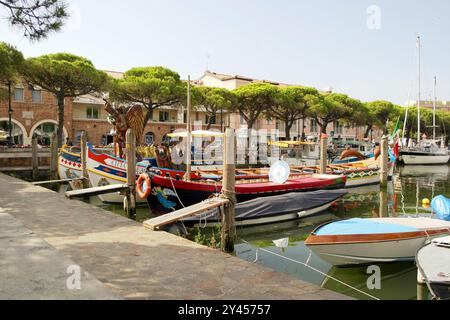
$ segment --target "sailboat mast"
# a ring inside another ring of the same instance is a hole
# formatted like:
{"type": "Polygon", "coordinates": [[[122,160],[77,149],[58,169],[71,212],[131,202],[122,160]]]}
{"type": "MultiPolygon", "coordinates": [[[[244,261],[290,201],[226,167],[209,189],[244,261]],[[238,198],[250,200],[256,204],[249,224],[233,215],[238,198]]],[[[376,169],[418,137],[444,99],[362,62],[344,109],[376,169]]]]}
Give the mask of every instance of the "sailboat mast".
{"type": "Polygon", "coordinates": [[[191,180],[191,172],[192,142],[192,135],[191,114],[191,82],[190,75],[188,76],[187,93],[187,133],[186,142],[187,146],[186,153],[186,172],[184,178],[184,180],[189,181],[191,180]]]}
{"type": "Polygon", "coordinates": [[[433,139],[435,142],[436,138],[436,113],[437,95],[437,78],[435,75],[434,80],[434,93],[433,110],[433,139]]]}
{"type": "Polygon", "coordinates": [[[420,117],[421,113],[420,106],[421,108],[421,40],[420,36],[417,37],[418,55],[418,99],[417,103],[418,113],[418,144],[421,140],[421,121],[420,117]]]}

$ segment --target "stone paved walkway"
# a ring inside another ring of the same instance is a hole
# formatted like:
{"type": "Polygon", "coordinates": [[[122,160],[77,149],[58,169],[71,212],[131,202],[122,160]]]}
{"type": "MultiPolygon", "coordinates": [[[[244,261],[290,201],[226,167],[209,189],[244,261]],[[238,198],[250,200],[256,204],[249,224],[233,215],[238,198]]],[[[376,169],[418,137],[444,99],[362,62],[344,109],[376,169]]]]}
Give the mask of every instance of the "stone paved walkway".
{"type": "MultiPolygon", "coordinates": [[[[197,244],[187,240],[165,232],[154,232],[144,229],[142,225],[104,210],[82,202],[68,200],[62,195],[11,177],[0,174],[0,209],[2,213],[11,215],[37,236],[56,249],[69,260],[64,263],[54,265],[63,280],[62,274],[66,272],[66,264],[73,261],[98,280],[116,296],[126,299],[150,299],[154,300],[171,299],[230,299],[235,300],[258,299],[312,299],[316,300],[329,299],[349,299],[349,298],[263,267],[197,244]]],[[[0,241],[0,252],[15,242],[13,234],[20,234],[22,229],[15,231],[13,227],[10,232],[2,228],[0,232],[0,240],[9,232],[11,242],[0,241]]],[[[17,284],[25,288],[33,288],[32,279],[24,277],[17,280],[17,284]]],[[[44,283],[40,290],[51,292],[52,288],[44,283]]],[[[0,297],[9,295],[2,286],[0,290],[0,297]]],[[[16,266],[21,262],[12,260],[10,264],[16,266]]],[[[108,298],[106,294],[95,298],[108,298]]]]}

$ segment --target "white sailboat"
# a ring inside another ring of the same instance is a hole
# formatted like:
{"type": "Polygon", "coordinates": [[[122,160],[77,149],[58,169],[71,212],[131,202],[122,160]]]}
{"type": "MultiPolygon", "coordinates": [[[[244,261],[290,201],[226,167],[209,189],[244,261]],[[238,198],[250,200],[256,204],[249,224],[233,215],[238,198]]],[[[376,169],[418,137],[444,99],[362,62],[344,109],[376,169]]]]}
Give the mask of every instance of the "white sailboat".
{"type": "Polygon", "coordinates": [[[422,139],[421,134],[421,121],[420,117],[421,113],[421,90],[420,49],[421,49],[420,36],[417,40],[418,48],[418,100],[417,104],[418,112],[418,141],[417,145],[413,147],[404,148],[399,152],[400,160],[406,165],[431,165],[446,164],[450,161],[450,156],[447,149],[444,146],[443,140],[436,140],[436,104],[437,98],[436,89],[437,81],[435,76],[434,81],[434,93],[433,116],[433,140],[426,139],[422,139]]]}

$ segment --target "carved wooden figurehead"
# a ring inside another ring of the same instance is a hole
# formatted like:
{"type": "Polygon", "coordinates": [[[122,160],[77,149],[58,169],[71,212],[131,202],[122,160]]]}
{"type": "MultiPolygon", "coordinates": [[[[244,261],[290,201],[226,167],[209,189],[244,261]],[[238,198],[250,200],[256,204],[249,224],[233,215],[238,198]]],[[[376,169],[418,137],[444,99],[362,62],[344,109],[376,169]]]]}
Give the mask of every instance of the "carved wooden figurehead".
{"type": "Polygon", "coordinates": [[[126,140],[126,133],[128,129],[133,129],[136,137],[136,144],[138,147],[141,143],[145,126],[145,117],[143,108],[141,106],[137,105],[130,107],[121,106],[117,108],[113,107],[109,101],[105,100],[105,109],[111,116],[110,118],[111,122],[114,126],[115,132],[115,141],[117,142],[119,151],[119,157],[124,158],[124,152],[126,140]]]}

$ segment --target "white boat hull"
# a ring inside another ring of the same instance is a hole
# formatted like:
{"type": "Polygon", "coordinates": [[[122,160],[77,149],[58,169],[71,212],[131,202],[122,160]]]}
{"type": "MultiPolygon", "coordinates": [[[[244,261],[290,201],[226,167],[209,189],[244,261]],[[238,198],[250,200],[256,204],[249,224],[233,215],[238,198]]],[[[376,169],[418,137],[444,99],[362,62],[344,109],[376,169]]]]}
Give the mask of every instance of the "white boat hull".
{"type": "Polygon", "coordinates": [[[412,155],[406,155],[406,154],[401,157],[405,165],[429,165],[442,164],[446,164],[450,161],[450,156],[448,155],[432,155],[428,156],[412,155]]]}
{"type": "MultiPolygon", "coordinates": [[[[87,166],[89,180],[92,187],[97,187],[116,184],[125,184],[128,182],[126,178],[126,163],[124,160],[103,155],[108,159],[102,163],[90,157],[92,151],[88,149],[87,166]]],[[[98,196],[102,202],[113,204],[122,204],[124,200],[124,196],[119,193],[112,193],[98,196]]],[[[136,171],[137,176],[146,171],[146,167],[138,165],[137,164],[136,171]]],[[[138,203],[146,203],[146,200],[139,199],[136,199],[138,203]]]]}
{"type": "Polygon", "coordinates": [[[411,261],[415,259],[416,252],[426,242],[426,236],[418,238],[395,241],[359,243],[341,244],[327,244],[314,246],[314,252],[324,260],[335,266],[364,264],[380,262],[411,261]]]}
{"type": "MultiPolygon", "coordinates": [[[[62,180],[73,179],[78,179],[83,177],[83,173],[78,163],[73,162],[69,162],[62,157],[60,155],[58,158],[58,172],[59,178],[62,180]]],[[[73,190],[76,190],[82,188],[82,186],[81,181],[77,181],[69,182],[69,184],[73,190]]]]}
{"type": "MultiPolygon", "coordinates": [[[[361,176],[359,174],[347,175],[346,189],[347,188],[352,188],[369,185],[380,184],[380,173],[378,168],[375,168],[372,174],[371,175],[361,176]]],[[[389,169],[388,176],[389,180],[390,178],[391,180],[394,175],[394,165],[392,164],[389,169]]]]}

